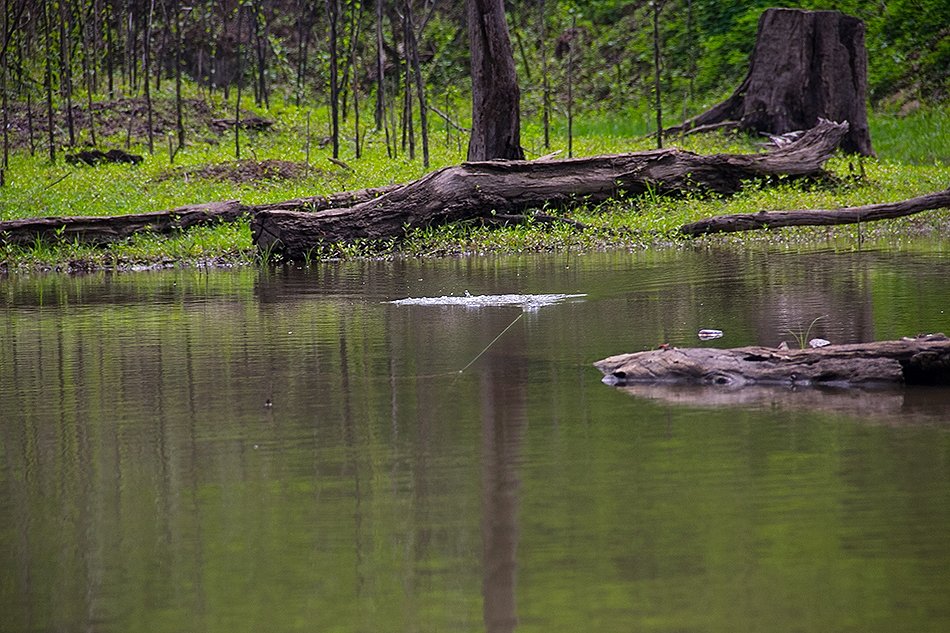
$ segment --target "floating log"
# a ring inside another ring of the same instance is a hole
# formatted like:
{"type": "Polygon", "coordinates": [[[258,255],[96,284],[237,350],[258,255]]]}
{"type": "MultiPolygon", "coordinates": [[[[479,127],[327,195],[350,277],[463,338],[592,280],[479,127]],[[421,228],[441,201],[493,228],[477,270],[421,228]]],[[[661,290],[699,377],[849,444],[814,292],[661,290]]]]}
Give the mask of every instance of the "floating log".
{"type": "Polygon", "coordinates": [[[705,234],[745,231],[759,229],[770,229],[793,226],[822,226],[850,224],[903,217],[924,211],[950,207],[950,187],[948,189],[897,202],[876,204],[830,210],[806,210],[736,214],[717,216],[681,226],[679,232],[689,236],[697,236],[705,234]]]}
{"type": "Polygon", "coordinates": [[[594,365],[604,374],[604,382],[615,386],[641,383],[676,383],[710,385],[732,388],[755,384],[777,384],[803,386],[845,386],[891,384],[932,384],[950,385],[950,339],[941,333],[899,340],[829,346],[815,349],[785,350],[758,346],[729,349],[703,348],[669,348],[615,356],[599,361],[594,365]]]}
{"type": "Polygon", "coordinates": [[[319,244],[327,242],[402,238],[408,230],[496,214],[514,214],[547,205],[566,205],[586,201],[593,202],[651,191],[658,194],[677,194],[687,192],[731,194],[737,192],[745,181],[778,176],[825,177],[822,167],[848,130],[848,124],[822,120],[795,143],[761,154],[703,156],[676,149],[669,149],[557,161],[502,161],[468,162],[436,171],[376,199],[349,207],[311,214],[291,211],[260,211],[255,214],[251,226],[254,241],[259,249],[299,260],[319,244]]]}

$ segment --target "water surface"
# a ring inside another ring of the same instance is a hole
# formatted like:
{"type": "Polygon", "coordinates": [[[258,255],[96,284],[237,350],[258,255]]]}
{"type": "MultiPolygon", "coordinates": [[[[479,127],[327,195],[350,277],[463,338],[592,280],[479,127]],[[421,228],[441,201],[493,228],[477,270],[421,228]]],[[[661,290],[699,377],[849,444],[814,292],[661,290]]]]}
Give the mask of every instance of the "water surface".
{"type": "Polygon", "coordinates": [[[887,631],[950,631],[950,397],[947,390],[748,392],[740,399],[689,389],[620,390],[604,386],[592,361],[661,344],[725,346],[793,342],[820,315],[810,333],[840,344],[950,330],[950,256],[939,248],[918,252],[741,252],[725,250],[457,260],[324,264],[305,270],[180,271],[114,275],[13,277],[0,279],[0,625],[2,631],[887,631]],[[466,295],[586,295],[545,305],[403,305],[392,300],[466,295]],[[702,343],[695,334],[702,328],[722,329],[725,337],[702,343]]]}

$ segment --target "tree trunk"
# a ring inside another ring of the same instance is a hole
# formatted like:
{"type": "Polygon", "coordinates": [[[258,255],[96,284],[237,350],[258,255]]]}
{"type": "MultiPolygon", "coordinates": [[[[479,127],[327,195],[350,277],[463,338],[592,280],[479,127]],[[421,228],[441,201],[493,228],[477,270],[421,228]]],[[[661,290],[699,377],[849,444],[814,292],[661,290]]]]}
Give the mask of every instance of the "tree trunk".
{"type": "Polygon", "coordinates": [[[408,57],[411,61],[415,82],[416,91],[420,110],[420,127],[423,152],[423,165],[425,169],[429,169],[430,161],[428,135],[428,125],[426,96],[424,89],[424,82],[422,77],[416,32],[412,17],[411,6],[408,0],[404,3],[407,19],[407,31],[410,48],[408,57]]]}
{"type": "Polygon", "coordinates": [[[155,1],[151,0],[147,20],[144,49],[143,53],[144,57],[143,65],[144,79],[143,85],[146,104],[147,118],[147,134],[149,153],[154,154],[154,148],[153,107],[151,96],[150,82],[151,62],[151,34],[153,23],[155,1]]]}
{"type": "Polygon", "coordinates": [[[681,226],[679,231],[685,235],[694,236],[715,233],[735,232],[759,229],[772,229],[793,226],[825,226],[850,224],[902,217],[929,210],[944,208],[950,208],[950,189],[897,202],[876,204],[830,210],[810,210],[766,212],[717,216],[681,226]]]}
{"type": "Polygon", "coordinates": [[[51,163],[55,163],[56,148],[55,143],[55,134],[52,91],[53,89],[52,68],[53,44],[52,46],[53,28],[51,21],[50,9],[47,3],[43,3],[43,14],[45,41],[45,63],[44,84],[46,96],[47,122],[48,146],[49,157],[51,163]]]}
{"type": "Polygon", "coordinates": [[[237,11],[237,33],[235,46],[236,50],[236,78],[237,82],[234,124],[235,155],[236,160],[240,160],[240,142],[241,114],[243,63],[243,56],[241,43],[242,31],[243,4],[238,4],[237,11]]]}
{"type": "Polygon", "coordinates": [[[653,42],[654,72],[654,90],[656,125],[656,138],[657,148],[663,148],[662,104],[661,97],[661,55],[659,25],[659,16],[662,9],[662,2],[655,0],[652,2],[653,8],[653,42]]]}
{"type": "Polygon", "coordinates": [[[512,49],[505,17],[503,0],[467,0],[467,13],[471,63],[472,89],[473,97],[472,130],[468,150],[468,161],[482,161],[500,158],[520,160],[525,157],[520,143],[520,92],[517,81],[512,49]]]}
{"type": "Polygon", "coordinates": [[[338,51],[337,31],[339,14],[338,0],[326,0],[326,4],[329,26],[329,55],[330,75],[329,82],[330,94],[332,154],[333,158],[339,158],[339,118],[338,51]]]}
{"type": "Polygon", "coordinates": [[[845,386],[887,384],[909,384],[950,385],[950,339],[941,334],[912,339],[828,346],[815,349],[781,349],[761,347],[747,347],[731,349],[703,348],[668,348],[614,356],[594,363],[605,376],[604,382],[614,385],[667,382],[719,386],[729,388],[758,384],[776,384],[794,386],[845,386]]]}
{"type": "Polygon", "coordinates": [[[764,154],[702,156],[675,149],[558,161],[500,161],[470,162],[438,170],[379,198],[357,205],[314,214],[284,211],[261,211],[252,220],[252,235],[259,248],[295,259],[302,258],[321,242],[402,238],[408,230],[474,218],[494,212],[506,214],[549,205],[571,204],[581,200],[596,202],[624,195],[637,195],[649,190],[661,195],[694,191],[729,194],[737,192],[747,180],[779,175],[798,176],[824,176],[821,166],[830,157],[849,126],[823,121],[794,144],[764,154]]]}
{"type": "Polygon", "coordinates": [[[684,132],[696,127],[727,121],[737,121],[742,129],[778,134],[811,128],[821,118],[850,122],[850,132],[841,144],[844,151],[864,155],[873,155],[866,111],[867,77],[867,57],[864,39],[865,28],[862,20],[834,11],[807,11],[795,9],[768,9],[760,17],[755,46],[746,78],[728,99],[679,126],[666,130],[667,134],[684,132]]]}

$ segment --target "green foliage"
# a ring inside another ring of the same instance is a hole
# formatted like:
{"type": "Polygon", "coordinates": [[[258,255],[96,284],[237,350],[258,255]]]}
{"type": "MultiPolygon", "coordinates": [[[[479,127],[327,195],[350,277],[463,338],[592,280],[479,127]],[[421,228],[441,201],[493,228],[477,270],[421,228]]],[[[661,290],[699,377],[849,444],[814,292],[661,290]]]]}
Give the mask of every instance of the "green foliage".
{"type": "MultiPolygon", "coordinates": [[[[322,244],[310,252],[310,260],[482,253],[596,250],[682,243],[676,229],[684,223],[719,214],[806,208],[831,208],[898,200],[945,188],[950,178],[950,135],[947,108],[925,108],[907,117],[878,112],[870,120],[877,159],[833,158],[828,167],[841,178],[837,184],[805,185],[789,182],[763,186],[752,184],[733,198],[668,198],[652,195],[566,209],[543,209],[544,214],[563,214],[589,227],[581,232],[566,223],[532,223],[493,229],[474,223],[414,231],[405,241],[322,244]]],[[[345,170],[328,161],[329,149],[312,144],[309,169],[292,179],[265,178],[239,183],[202,177],[201,166],[232,163],[229,143],[190,143],[178,152],[173,167],[163,146],[151,157],[139,146],[131,149],[147,154],[142,165],[69,166],[21,151],[12,153],[6,186],[0,189],[0,219],[63,215],[110,215],[162,210],[189,204],[237,198],[249,203],[264,203],[413,180],[424,173],[420,160],[410,160],[404,155],[389,159],[381,132],[366,131],[363,156],[357,161],[352,144],[344,144],[342,157],[354,170],[345,170]]],[[[0,246],[0,270],[73,269],[186,265],[276,263],[272,254],[255,252],[247,221],[163,237],[140,235],[107,248],[43,241],[24,247],[0,246]]],[[[632,107],[614,112],[582,113],[575,122],[574,148],[578,155],[610,154],[651,148],[649,109],[632,107]]],[[[942,232],[939,212],[904,220],[835,229],[791,229],[754,235],[703,238],[700,242],[776,240],[792,243],[830,240],[850,248],[861,240],[901,240],[909,232],[942,232]]],[[[307,110],[273,97],[271,109],[259,111],[277,122],[272,133],[247,133],[244,143],[247,155],[260,161],[278,159],[304,164],[307,110]]],[[[756,151],[756,139],[740,135],[712,134],[670,140],[680,148],[701,153],[756,151]]],[[[538,119],[529,117],[523,124],[523,142],[529,157],[567,148],[564,120],[554,119],[551,148],[545,148],[538,119]]],[[[465,156],[464,138],[449,128],[449,134],[433,134],[433,168],[459,163],[465,156]]],[[[326,121],[325,110],[314,110],[310,121],[326,121]]]]}

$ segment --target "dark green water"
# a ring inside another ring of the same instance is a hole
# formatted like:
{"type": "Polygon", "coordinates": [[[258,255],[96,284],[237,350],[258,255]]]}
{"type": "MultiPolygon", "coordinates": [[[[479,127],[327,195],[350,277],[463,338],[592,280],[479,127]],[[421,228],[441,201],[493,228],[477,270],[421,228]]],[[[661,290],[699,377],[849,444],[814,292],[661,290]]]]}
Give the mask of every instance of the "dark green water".
{"type": "Polygon", "coordinates": [[[0,278],[0,631],[31,631],[400,631],[933,632],[950,630],[950,393],[944,389],[851,393],[766,391],[728,400],[699,390],[622,391],[603,385],[591,362],[609,355],[657,346],[775,344],[822,316],[810,334],[841,343],[950,330],[950,253],[928,252],[809,253],[711,251],[328,265],[308,270],[141,273],[0,278]],[[584,292],[585,298],[539,309],[400,306],[385,302],[410,296],[584,292]],[[700,344],[695,331],[706,326],[725,330],[725,338],[700,344]]]}

